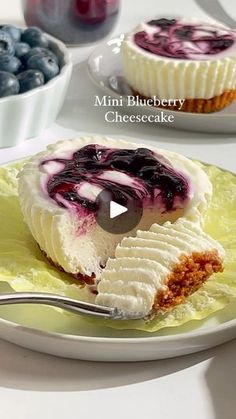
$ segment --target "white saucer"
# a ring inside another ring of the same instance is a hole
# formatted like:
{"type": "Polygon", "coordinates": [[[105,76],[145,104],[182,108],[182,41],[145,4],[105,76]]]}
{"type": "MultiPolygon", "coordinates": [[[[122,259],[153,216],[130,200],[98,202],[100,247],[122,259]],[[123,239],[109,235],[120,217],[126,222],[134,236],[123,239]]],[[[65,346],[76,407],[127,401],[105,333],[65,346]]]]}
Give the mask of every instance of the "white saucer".
{"type": "MultiPolygon", "coordinates": [[[[120,52],[121,44],[125,34],[121,35],[97,46],[89,58],[88,63],[88,69],[90,76],[95,83],[103,90],[105,94],[117,99],[123,96],[123,110],[127,113],[146,115],[161,115],[163,109],[146,106],[139,106],[127,107],[125,98],[127,94],[132,94],[124,78],[120,52]]],[[[174,115],[174,122],[170,123],[161,123],[168,127],[200,132],[223,133],[236,133],[236,100],[231,105],[221,111],[209,114],[205,114],[189,113],[177,111],[164,110],[164,113],[168,115],[174,115]]],[[[116,109],[121,111],[121,107],[116,109]]]]}

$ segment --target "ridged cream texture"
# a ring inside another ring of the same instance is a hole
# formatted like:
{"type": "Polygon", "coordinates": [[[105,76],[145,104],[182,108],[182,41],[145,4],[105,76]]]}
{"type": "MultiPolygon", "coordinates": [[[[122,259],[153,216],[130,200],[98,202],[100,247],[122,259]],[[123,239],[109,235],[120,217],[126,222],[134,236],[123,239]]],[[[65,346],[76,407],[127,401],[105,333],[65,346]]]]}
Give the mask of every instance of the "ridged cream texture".
{"type": "Polygon", "coordinates": [[[128,238],[124,238],[121,243],[117,248],[115,254],[115,259],[109,259],[106,266],[101,275],[101,280],[98,285],[98,294],[96,298],[96,303],[106,306],[116,307],[128,313],[140,313],[144,316],[148,315],[151,311],[155,300],[159,292],[167,289],[166,278],[171,274],[173,266],[179,263],[181,257],[190,255],[194,252],[201,252],[217,250],[220,257],[224,259],[224,250],[221,245],[203,232],[200,226],[181,217],[174,225],[167,221],[163,226],[154,224],[149,231],[138,231],[136,237],[128,238]]]}
{"type": "MultiPolygon", "coordinates": [[[[99,276],[101,271],[101,265],[105,263],[108,258],[113,256],[116,246],[123,236],[109,234],[96,225],[92,227],[86,234],[78,235],[78,229],[84,221],[67,209],[58,206],[48,195],[46,187],[48,179],[48,173],[39,169],[40,162],[50,157],[67,158],[80,148],[88,144],[96,143],[115,148],[128,148],[147,147],[164,156],[170,161],[176,170],[179,170],[188,177],[191,183],[191,198],[184,212],[184,216],[196,221],[200,221],[203,213],[206,209],[210,201],[212,190],[210,181],[202,169],[190,160],[176,153],[147,146],[100,136],[89,136],[77,139],[60,141],[49,146],[47,150],[34,156],[24,167],[19,176],[19,199],[24,219],[39,246],[54,263],[59,265],[66,271],[74,274],[79,273],[90,275],[94,272],[99,276]]],[[[149,225],[139,229],[148,229],[153,222],[161,222],[160,213],[157,219],[153,219],[154,214],[148,216],[149,225]]],[[[176,221],[168,217],[163,222],[168,220],[176,221]]]]}
{"type": "Polygon", "coordinates": [[[124,73],[126,79],[128,83],[134,90],[147,97],[151,97],[156,96],[161,99],[197,99],[195,98],[209,99],[218,96],[227,91],[236,90],[236,49],[233,48],[230,56],[230,48],[227,56],[206,60],[183,60],[164,57],[156,55],[141,48],[134,43],[133,38],[134,31],[126,36],[122,44],[122,57],[124,73]]]}

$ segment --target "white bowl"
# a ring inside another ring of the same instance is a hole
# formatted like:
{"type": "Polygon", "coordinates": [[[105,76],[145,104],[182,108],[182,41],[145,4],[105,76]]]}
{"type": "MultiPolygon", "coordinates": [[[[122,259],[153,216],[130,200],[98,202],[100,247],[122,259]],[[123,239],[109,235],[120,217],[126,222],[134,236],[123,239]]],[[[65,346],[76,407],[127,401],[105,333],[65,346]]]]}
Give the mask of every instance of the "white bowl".
{"type": "Polygon", "coordinates": [[[61,65],[60,74],[42,86],[25,93],[16,95],[9,96],[4,98],[0,98],[0,148],[15,146],[22,142],[26,139],[38,136],[41,132],[54,122],[61,108],[65,98],[72,70],[72,63],[68,49],[62,42],[51,36],[47,35],[50,42],[50,47],[56,54],[59,58],[61,65]]]}

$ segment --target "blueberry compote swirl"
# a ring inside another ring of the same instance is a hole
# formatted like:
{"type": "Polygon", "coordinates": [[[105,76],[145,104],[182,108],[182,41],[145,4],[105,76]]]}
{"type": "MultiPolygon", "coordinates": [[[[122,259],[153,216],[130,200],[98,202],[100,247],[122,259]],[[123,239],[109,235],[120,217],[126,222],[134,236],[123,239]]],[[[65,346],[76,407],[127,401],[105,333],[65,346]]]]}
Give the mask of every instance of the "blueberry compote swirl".
{"type": "Polygon", "coordinates": [[[144,30],[137,32],[134,36],[134,43],[145,50],[154,54],[166,57],[180,59],[197,59],[204,60],[212,58],[217,55],[224,52],[235,44],[236,38],[236,32],[232,30],[222,27],[218,27],[212,24],[207,24],[185,23],[179,20],[162,18],[150,21],[142,25],[144,30]]]}
{"type": "Polygon", "coordinates": [[[88,198],[88,189],[94,189],[98,192],[105,189],[110,192],[113,200],[122,205],[128,205],[129,200],[142,200],[143,206],[152,207],[156,205],[159,209],[161,213],[178,209],[184,208],[188,201],[190,194],[190,186],[187,178],[182,174],[178,172],[171,166],[170,162],[163,157],[146,148],[128,149],[115,149],[96,144],[89,144],[75,152],[68,159],[62,158],[50,158],[42,162],[41,167],[52,162],[60,165],[63,169],[50,176],[47,185],[47,191],[50,197],[61,207],[76,209],[78,212],[82,209],[88,213],[95,213],[99,210],[98,203],[95,196],[88,198]]]}

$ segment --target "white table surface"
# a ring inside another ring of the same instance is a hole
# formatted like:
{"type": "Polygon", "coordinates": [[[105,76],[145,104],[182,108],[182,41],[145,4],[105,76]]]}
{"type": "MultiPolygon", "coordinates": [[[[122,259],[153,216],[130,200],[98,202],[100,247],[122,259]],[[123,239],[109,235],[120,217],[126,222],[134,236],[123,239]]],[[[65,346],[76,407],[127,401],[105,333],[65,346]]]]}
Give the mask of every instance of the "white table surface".
{"type": "MultiPolygon", "coordinates": [[[[20,348],[0,340],[0,418],[5,419],[63,419],[67,418],[126,419],[131,418],[139,419],[155,417],[162,419],[231,419],[235,418],[236,404],[235,390],[236,386],[235,356],[236,350],[236,340],[222,346],[201,353],[176,359],[152,362],[131,364],[106,364],[59,359],[20,348]]],[[[93,107],[94,95],[100,93],[90,82],[86,73],[85,60],[94,47],[72,48],[73,61],[75,65],[73,77],[66,102],[56,123],[38,139],[26,141],[21,147],[0,150],[0,163],[34,153],[57,138],[72,136],[81,131],[121,135],[137,136],[161,146],[235,171],[236,136],[189,133],[145,125],[123,124],[109,124],[104,122],[104,110],[93,107]]],[[[204,17],[204,13],[193,0],[149,0],[143,1],[123,0],[122,12],[117,26],[113,32],[117,34],[130,28],[145,18],[150,18],[162,12],[204,17]]],[[[0,1],[0,21],[5,22],[23,23],[19,0],[0,1]]],[[[220,0],[226,9],[236,19],[236,1],[220,0]]],[[[208,6],[215,2],[210,0],[197,2],[208,6]]]]}

